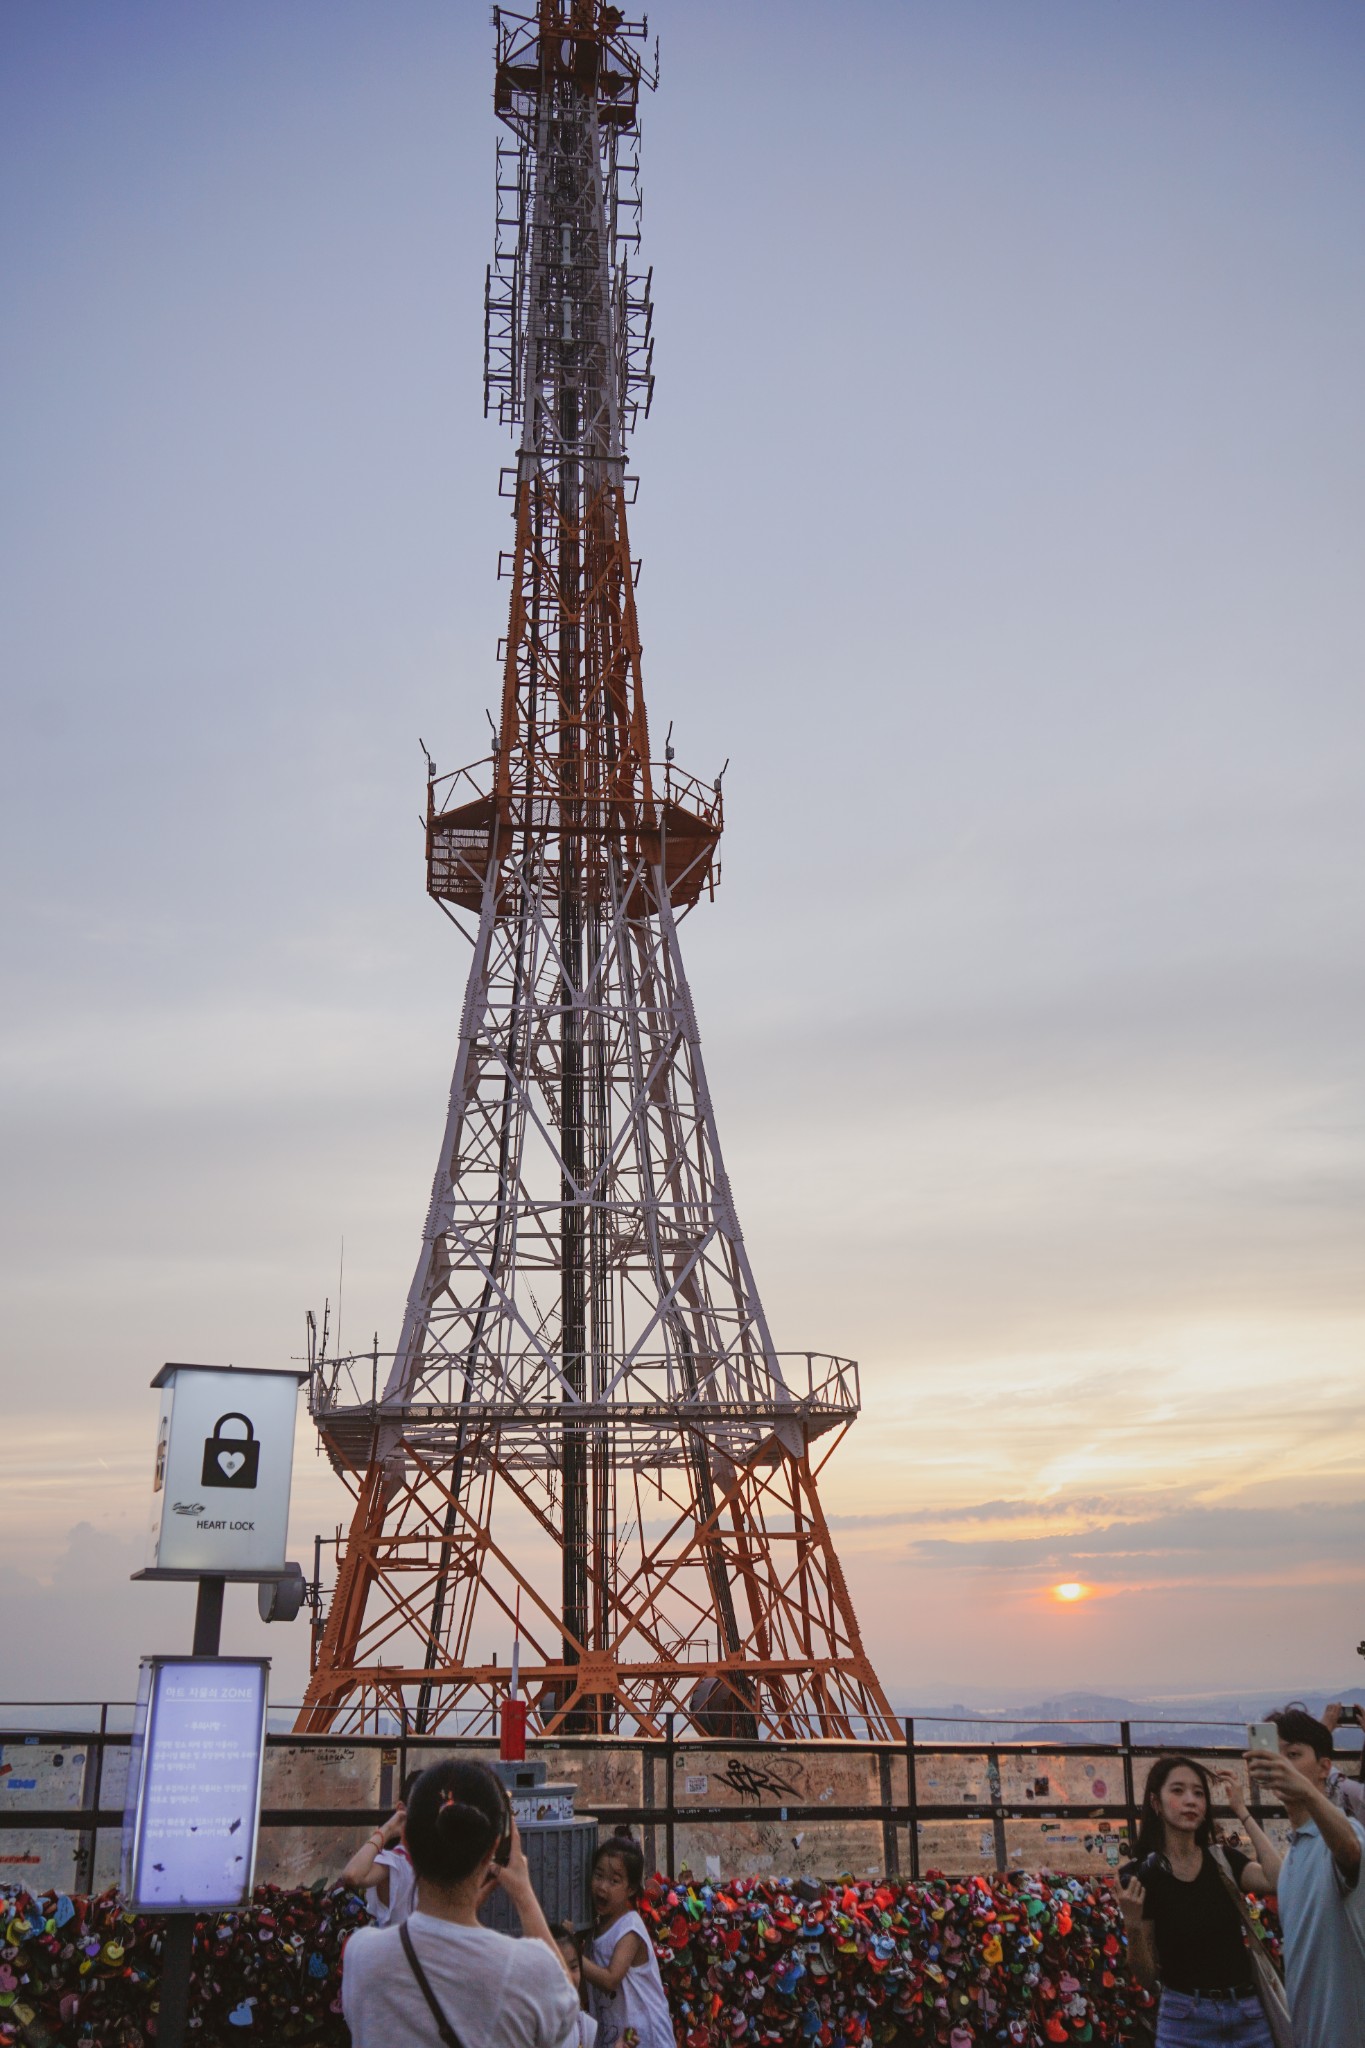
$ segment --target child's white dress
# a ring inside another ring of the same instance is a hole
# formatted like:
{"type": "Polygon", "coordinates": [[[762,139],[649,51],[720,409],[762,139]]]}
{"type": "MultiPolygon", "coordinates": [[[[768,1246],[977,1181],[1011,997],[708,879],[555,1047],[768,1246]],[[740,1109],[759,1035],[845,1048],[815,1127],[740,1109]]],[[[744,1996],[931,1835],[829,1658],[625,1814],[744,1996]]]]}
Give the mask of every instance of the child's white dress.
{"type": "Polygon", "coordinates": [[[620,1940],[633,1933],[640,1937],[645,1950],[645,1960],[627,1971],[614,1996],[591,1984],[589,1988],[592,2011],[599,2023],[598,2048],[676,2048],[671,2016],[650,1933],[638,1911],[629,1910],[591,1940],[590,1957],[601,1968],[608,1969],[620,1940]]]}

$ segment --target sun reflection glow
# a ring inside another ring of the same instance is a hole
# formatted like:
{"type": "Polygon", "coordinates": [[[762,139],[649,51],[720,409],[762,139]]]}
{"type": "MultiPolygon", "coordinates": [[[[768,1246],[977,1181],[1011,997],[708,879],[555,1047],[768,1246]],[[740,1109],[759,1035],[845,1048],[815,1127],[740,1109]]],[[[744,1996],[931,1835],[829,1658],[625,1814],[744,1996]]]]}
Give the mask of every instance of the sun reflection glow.
{"type": "Polygon", "coordinates": [[[1054,1598],[1060,1601],[1069,1603],[1078,1601],[1086,1596],[1088,1589],[1080,1582],[1064,1582],[1052,1588],[1054,1598]]]}

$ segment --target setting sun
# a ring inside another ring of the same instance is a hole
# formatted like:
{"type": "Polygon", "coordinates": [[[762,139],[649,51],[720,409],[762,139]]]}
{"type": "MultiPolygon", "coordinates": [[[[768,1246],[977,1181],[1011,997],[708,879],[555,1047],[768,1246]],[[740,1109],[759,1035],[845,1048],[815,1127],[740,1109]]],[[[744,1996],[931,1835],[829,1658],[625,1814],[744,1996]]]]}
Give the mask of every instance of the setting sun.
{"type": "Polygon", "coordinates": [[[1076,1602],[1084,1597],[1088,1589],[1079,1582],[1066,1582],[1055,1586],[1052,1590],[1055,1598],[1063,1602],[1076,1602]]]}

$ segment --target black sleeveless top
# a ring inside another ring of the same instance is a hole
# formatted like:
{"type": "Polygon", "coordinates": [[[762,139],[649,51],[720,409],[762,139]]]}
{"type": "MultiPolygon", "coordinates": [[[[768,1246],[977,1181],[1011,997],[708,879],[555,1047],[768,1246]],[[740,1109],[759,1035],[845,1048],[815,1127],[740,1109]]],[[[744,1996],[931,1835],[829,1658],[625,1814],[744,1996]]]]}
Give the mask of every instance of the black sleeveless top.
{"type": "MultiPolygon", "coordinates": [[[[1254,1982],[1242,1922],[1217,1866],[1206,1849],[1196,1879],[1181,1880],[1164,1868],[1154,1870],[1145,1890],[1144,1919],[1152,1922],[1161,1984],[1186,1994],[1223,1988],[1254,1991],[1254,1982]]],[[[1250,1858],[1230,1846],[1222,1849],[1238,1883],[1250,1858]]]]}

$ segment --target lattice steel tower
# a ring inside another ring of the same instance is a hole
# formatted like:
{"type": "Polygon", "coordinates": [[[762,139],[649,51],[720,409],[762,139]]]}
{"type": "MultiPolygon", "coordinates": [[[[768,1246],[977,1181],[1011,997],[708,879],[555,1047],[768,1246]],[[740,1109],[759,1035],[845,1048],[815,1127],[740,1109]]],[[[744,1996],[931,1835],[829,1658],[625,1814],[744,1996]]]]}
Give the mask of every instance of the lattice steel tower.
{"type": "Polygon", "coordinates": [[[714,889],[722,792],[650,760],[627,520],[626,438],[652,388],[649,277],[639,275],[638,94],[648,84],[644,27],[597,0],[547,0],[531,15],[495,10],[498,228],[486,308],[486,405],[518,429],[510,605],[500,723],[491,760],[428,783],[427,888],[441,904],[477,917],[450,1101],[425,1231],[396,1354],[313,1360],[311,1411],[356,1501],[300,1725],[314,1730],[375,1725],[387,1710],[414,1728],[489,1732],[509,1686],[508,1653],[519,1614],[522,1688],[543,1731],[658,1732],[667,1711],[704,1734],[891,1735],[891,1711],[866,1655],[817,1492],[816,1474],[858,1411],[857,1368],[848,1361],[776,1352],[754,1280],[721,1155],[677,929],[679,917],[714,889]]]}

